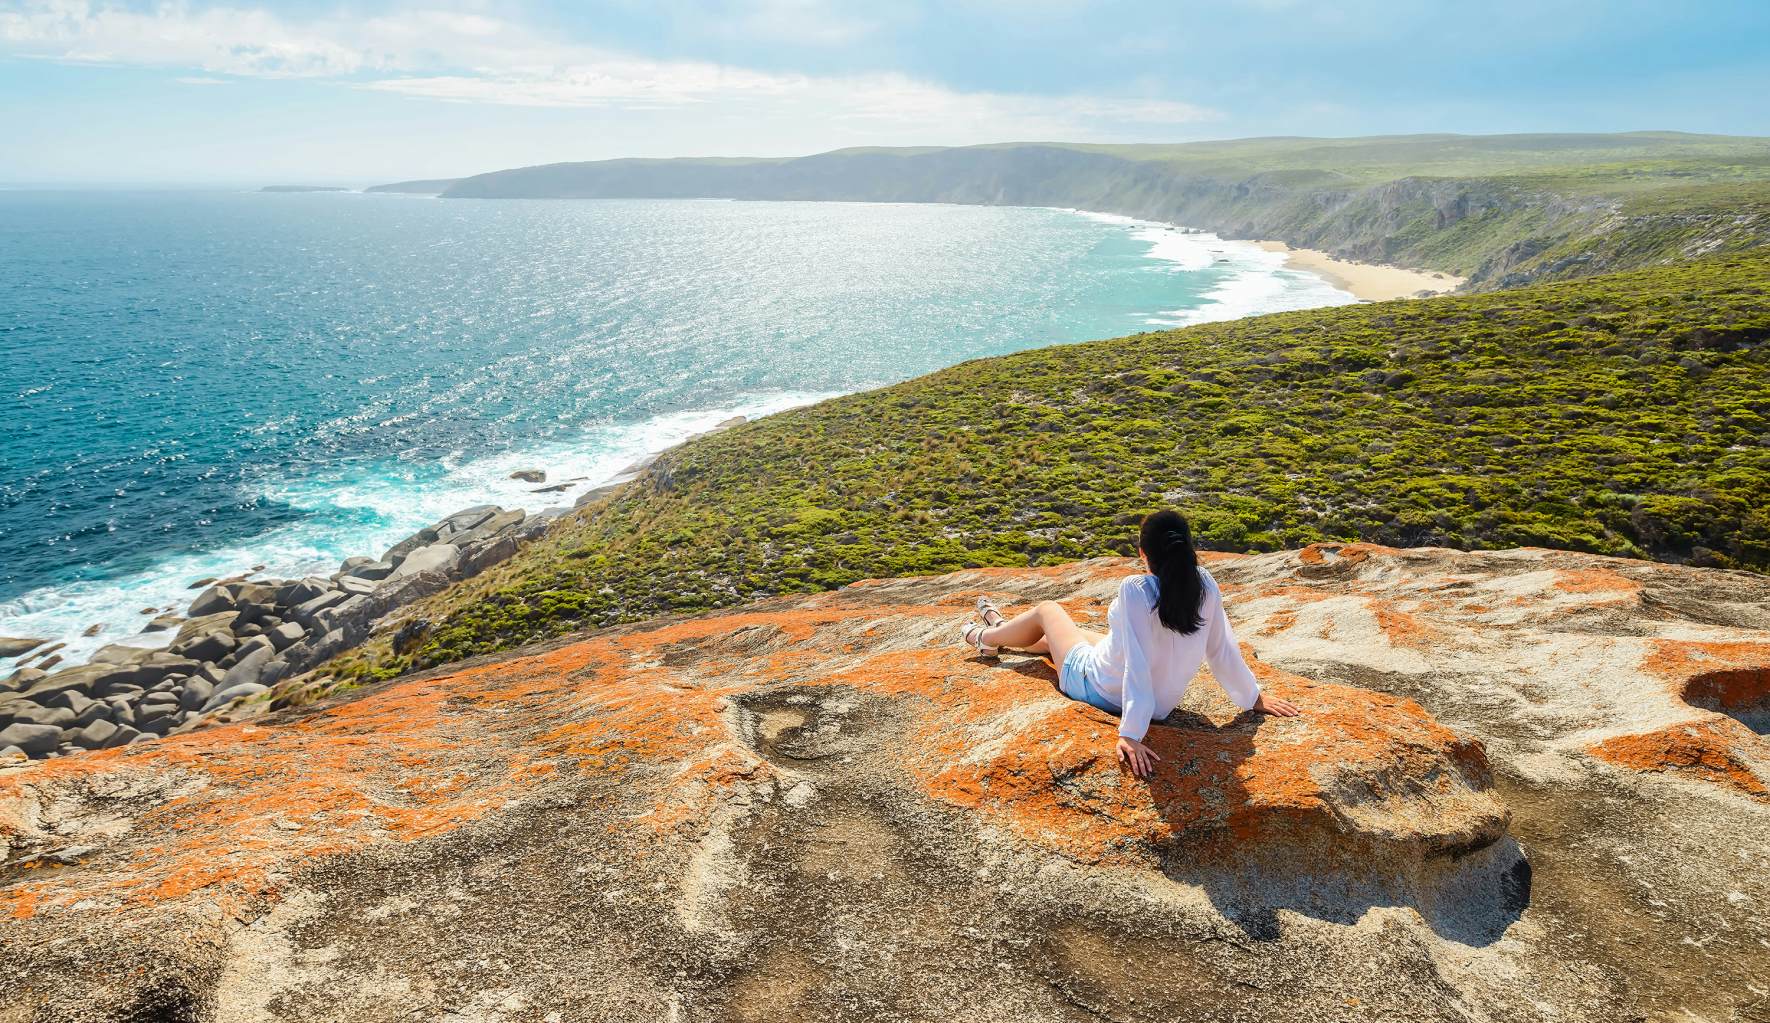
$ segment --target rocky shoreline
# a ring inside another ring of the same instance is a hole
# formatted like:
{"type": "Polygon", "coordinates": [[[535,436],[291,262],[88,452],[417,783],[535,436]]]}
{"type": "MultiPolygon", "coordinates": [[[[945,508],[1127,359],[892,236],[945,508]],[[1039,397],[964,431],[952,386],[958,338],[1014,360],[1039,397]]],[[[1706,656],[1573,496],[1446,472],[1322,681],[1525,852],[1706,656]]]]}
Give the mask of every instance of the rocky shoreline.
{"type": "MultiPolygon", "coordinates": [[[[663,453],[651,453],[576,498],[571,507],[550,507],[536,513],[484,504],[458,511],[398,542],[378,558],[350,557],[330,576],[252,581],[249,574],[198,583],[207,586],[181,615],[159,613],[142,632],[177,631],[164,648],[114,644],[100,648],[85,665],[61,667],[61,642],[0,636],[0,649],[22,661],[0,684],[0,759],[41,759],[141,742],[260,712],[253,704],[279,683],[299,675],[366,641],[374,627],[398,610],[512,557],[522,544],[541,535],[555,519],[607,495],[635,478],[663,453]]],[[[688,440],[745,424],[747,416],[730,417],[688,440]]],[[[511,478],[543,484],[547,473],[525,468],[511,478]]],[[[558,494],[578,480],[533,491],[558,494]]]]}
{"type": "Polygon", "coordinates": [[[229,579],[212,583],[193,600],[183,616],[157,617],[147,631],[177,630],[163,649],[115,644],[101,648],[87,664],[54,671],[59,643],[38,648],[38,666],[22,665],[0,684],[0,758],[48,758],[86,750],[110,748],[190,731],[270,691],[274,684],[309,670],[364,641],[376,623],[394,611],[512,557],[522,543],[539,535],[564,508],[532,514],[485,504],[456,512],[400,541],[378,558],[351,557],[332,575],[282,580],[229,579]]]}

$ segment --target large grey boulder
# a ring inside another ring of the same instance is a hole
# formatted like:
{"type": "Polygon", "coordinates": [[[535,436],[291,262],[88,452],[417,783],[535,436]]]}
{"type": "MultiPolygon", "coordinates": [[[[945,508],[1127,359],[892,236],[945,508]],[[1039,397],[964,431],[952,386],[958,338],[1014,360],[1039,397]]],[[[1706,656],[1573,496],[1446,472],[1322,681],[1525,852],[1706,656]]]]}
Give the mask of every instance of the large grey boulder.
{"type": "Polygon", "coordinates": [[[46,706],[27,703],[13,708],[13,718],[16,723],[29,723],[55,727],[58,731],[74,725],[76,714],[64,706],[46,706]]]}
{"type": "Polygon", "coordinates": [[[16,722],[0,730],[0,748],[13,746],[23,750],[28,754],[40,755],[53,751],[60,745],[62,730],[56,726],[22,722],[16,722]]]}
{"type": "Polygon", "coordinates": [[[270,687],[259,683],[246,683],[222,689],[214,693],[201,709],[203,713],[209,713],[240,699],[257,695],[269,691],[270,687]]]}
{"type": "Polygon", "coordinates": [[[238,650],[236,658],[224,677],[219,688],[223,689],[237,685],[257,681],[265,664],[269,662],[275,654],[275,648],[269,638],[260,636],[245,641],[238,650]]]}
{"type": "Polygon", "coordinates": [[[224,658],[234,650],[238,643],[232,632],[233,626],[238,619],[238,612],[227,612],[188,621],[180,629],[177,637],[167,649],[169,653],[201,662],[213,662],[224,658]]]}
{"type": "Polygon", "coordinates": [[[286,621],[265,634],[278,652],[303,639],[308,631],[296,621],[286,621]]]}
{"type": "Polygon", "coordinates": [[[111,644],[100,648],[89,659],[91,663],[101,663],[121,666],[135,664],[145,660],[158,650],[152,648],[140,647],[117,644],[111,644]]]}
{"type": "Polygon", "coordinates": [[[514,556],[518,548],[518,541],[514,535],[506,534],[476,545],[464,552],[461,564],[461,575],[465,578],[474,576],[490,567],[514,556]]]}
{"type": "Polygon", "coordinates": [[[461,550],[452,544],[440,543],[419,548],[413,551],[402,560],[390,575],[390,579],[397,579],[425,572],[439,572],[447,575],[453,571],[461,550]]]}
{"type": "Polygon", "coordinates": [[[308,577],[298,580],[294,580],[284,583],[276,592],[276,602],[279,607],[294,608],[323,595],[335,588],[330,581],[315,577],[308,577]]]}
{"type": "Polygon", "coordinates": [[[224,583],[211,586],[198,595],[187,608],[187,615],[192,618],[202,617],[218,613],[236,610],[237,605],[236,596],[238,584],[224,583]]]}
{"type": "Polygon", "coordinates": [[[436,531],[440,538],[446,539],[453,534],[476,528],[502,511],[501,507],[493,505],[479,505],[452,514],[437,524],[436,531]]]}
{"type": "Polygon", "coordinates": [[[15,670],[6,680],[4,688],[15,691],[22,690],[37,681],[48,676],[48,672],[39,668],[29,667],[22,667],[15,670]]]}
{"type": "Polygon", "coordinates": [[[149,623],[141,630],[143,634],[153,633],[174,630],[181,626],[187,619],[180,615],[167,613],[159,615],[151,619],[149,623]]]}
{"type": "Polygon", "coordinates": [[[195,710],[201,708],[213,694],[215,690],[215,684],[203,678],[192,678],[180,689],[179,700],[181,708],[185,710],[195,710]]]}
{"type": "Polygon", "coordinates": [[[411,552],[425,546],[435,543],[438,539],[437,529],[431,527],[426,527],[396,544],[385,553],[380,560],[396,566],[411,552]]]}
{"type": "Polygon", "coordinates": [[[343,592],[354,595],[365,595],[373,592],[377,586],[377,581],[351,576],[343,576],[338,581],[338,587],[343,592]]]}
{"type": "Polygon", "coordinates": [[[44,639],[17,637],[0,637],[0,658],[6,658],[17,657],[27,653],[48,642],[44,639]]]}
{"type": "Polygon", "coordinates": [[[384,560],[372,561],[357,567],[348,572],[348,577],[373,581],[378,581],[386,578],[396,568],[392,562],[384,560]]]}
{"type": "Polygon", "coordinates": [[[514,530],[523,520],[526,514],[520,509],[496,512],[474,527],[451,534],[447,537],[448,542],[460,547],[465,547],[491,538],[507,530],[514,530]]]}
{"type": "Polygon", "coordinates": [[[117,670],[113,665],[96,664],[69,668],[50,675],[31,685],[23,694],[29,699],[40,704],[46,704],[58,694],[71,690],[75,690],[89,696],[93,695],[97,684],[117,670]]]}
{"type": "Polygon", "coordinates": [[[67,733],[66,739],[74,745],[84,749],[101,749],[110,744],[119,732],[119,726],[109,720],[100,718],[67,733]]]}

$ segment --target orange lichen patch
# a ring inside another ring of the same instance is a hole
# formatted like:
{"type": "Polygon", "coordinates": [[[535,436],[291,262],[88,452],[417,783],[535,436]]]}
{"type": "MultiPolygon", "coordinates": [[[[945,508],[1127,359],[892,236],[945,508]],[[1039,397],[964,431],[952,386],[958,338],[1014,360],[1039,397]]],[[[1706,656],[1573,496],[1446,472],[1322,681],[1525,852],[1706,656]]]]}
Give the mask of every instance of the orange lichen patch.
{"type": "Polygon", "coordinates": [[[1336,561],[1350,567],[1357,566],[1373,556],[1397,555],[1399,551],[1391,547],[1365,543],[1315,543],[1298,550],[1298,558],[1304,565],[1317,566],[1336,561]]]}
{"type": "Polygon", "coordinates": [[[1673,773],[1720,785],[1770,803],[1770,743],[1734,719],[1715,713],[1702,719],[1673,724],[1651,732],[1615,737],[1588,748],[1593,755],[1610,763],[1640,771],[1673,773]]]}
{"type": "Polygon", "coordinates": [[[1626,600],[1639,595],[1643,588],[1640,583],[1611,570],[1595,569],[1566,569],[1557,571],[1553,586],[1564,592],[1577,594],[1600,593],[1618,593],[1618,600],[1626,600]]]}
{"type": "Polygon", "coordinates": [[[1418,648],[1437,645],[1445,639],[1444,633],[1439,629],[1422,621],[1414,615],[1396,608],[1393,603],[1375,598],[1368,598],[1364,601],[1376,620],[1379,629],[1393,646],[1418,648]]]}
{"type": "Polygon", "coordinates": [[[1491,780],[1481,748],[1438,725],[1411,701],[1342,686],[1318,685],[1267,668],[1262,682],[1310,707],[1308,717],[1284,720],[1239,714],[1219,697],[1208,713],[1181,713],[1175,723],[1154,725],[1145,741],[1164,759],[1153,779],[1139,780],[1121,768],[1115,758],[1116,720],[1083,705],[1053,701],[980,757],[962,738],[966,732],[947,723],[948,743],[931,743],[919,766],[930,794],[955,805],[990,813],[1022,838],[1087,863],[1145,859],[1180,841],[1226,837],[1253,842],[1277,830],[1312,829],[1323,838],[1342,829],[1349,807],[1366,801],[1417,825],[1428,845],[1458,846],[1489,843],[1503,832],[1508,815],[1487,790],[1491,780]]]}
{"type": "Polygon", "coordinates": [[[1287,631],[1296,625],[1298,615],[1295,610],[1285,609],[1270,614],[1254,631],[1253,635],[1266,636],[1274,635],[1287,631]]]}
{"type": "Polygon", "coordinates": [[[1735,711],[1760,707],[1770,696],[1770,641],[1707,641],[1655,640],[1642,666],[1644,671],[1668,681],[1682,700],[1708,709],[1735,711]]]}

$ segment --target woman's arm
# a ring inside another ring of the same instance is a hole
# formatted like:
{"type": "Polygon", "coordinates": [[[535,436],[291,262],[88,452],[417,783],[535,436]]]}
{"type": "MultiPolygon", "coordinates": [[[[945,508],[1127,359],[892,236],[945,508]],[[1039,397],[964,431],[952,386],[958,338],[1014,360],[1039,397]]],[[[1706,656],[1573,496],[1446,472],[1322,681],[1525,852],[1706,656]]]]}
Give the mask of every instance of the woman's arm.
{"type": "Polygon", "coordinates": [[[1136,577],[1122,581],[1118,597],[1109,608],[1109,634],[1121,636],[1125,653],[1125,663],[1122,685],[1121,723],[1118,732],[1120,736],[1139,744],[1146,734],[1153,718],[1154,697],[1148,658],[1151,649],[1149,599],[1136,577]]]}
{"type": "Polygon", "coordinates": [[[1212,578],[1209,586],[1211,601],[1215,606],[1214,613],[1208,616],[1206,658],[1214,676],[1235,705],[1244,710],[1254,710],[1278,716],[1295,716],[1301,712],[1294,704],[1262,692],[1250,668],[1243,657],[1226,614],[1220,592],[1212,578]]]}

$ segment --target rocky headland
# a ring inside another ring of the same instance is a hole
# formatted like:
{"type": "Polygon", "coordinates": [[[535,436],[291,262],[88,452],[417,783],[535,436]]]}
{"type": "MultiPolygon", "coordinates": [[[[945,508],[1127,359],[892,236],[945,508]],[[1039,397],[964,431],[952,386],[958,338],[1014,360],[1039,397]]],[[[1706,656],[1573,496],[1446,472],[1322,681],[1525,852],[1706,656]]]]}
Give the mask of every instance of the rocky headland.
{"type": "Polygon", "coordinates": [[[1150,739],[1165,759],[1152,781],[1134,780],[1113,762],[1110,717],[1055,694],[1049,665],[1033,655],[981,660],[953,640],[978,593],[1010,605],[1052,598],[1097,621],[1129,560],[862,582],[717,613],[607,628],[160,740],[0,768],[0,962],[11,982],[0,1019],[951,1020],[1745,1020],[1763,1012],[1770,986],[1770,858],[1770,582],[1764,576],[1531,549],[1481,553],[1332,544],[1209,561],[1262,683],[1306,708],[1296,720],[1238,715],[1206,677],[1150,739]]]}

